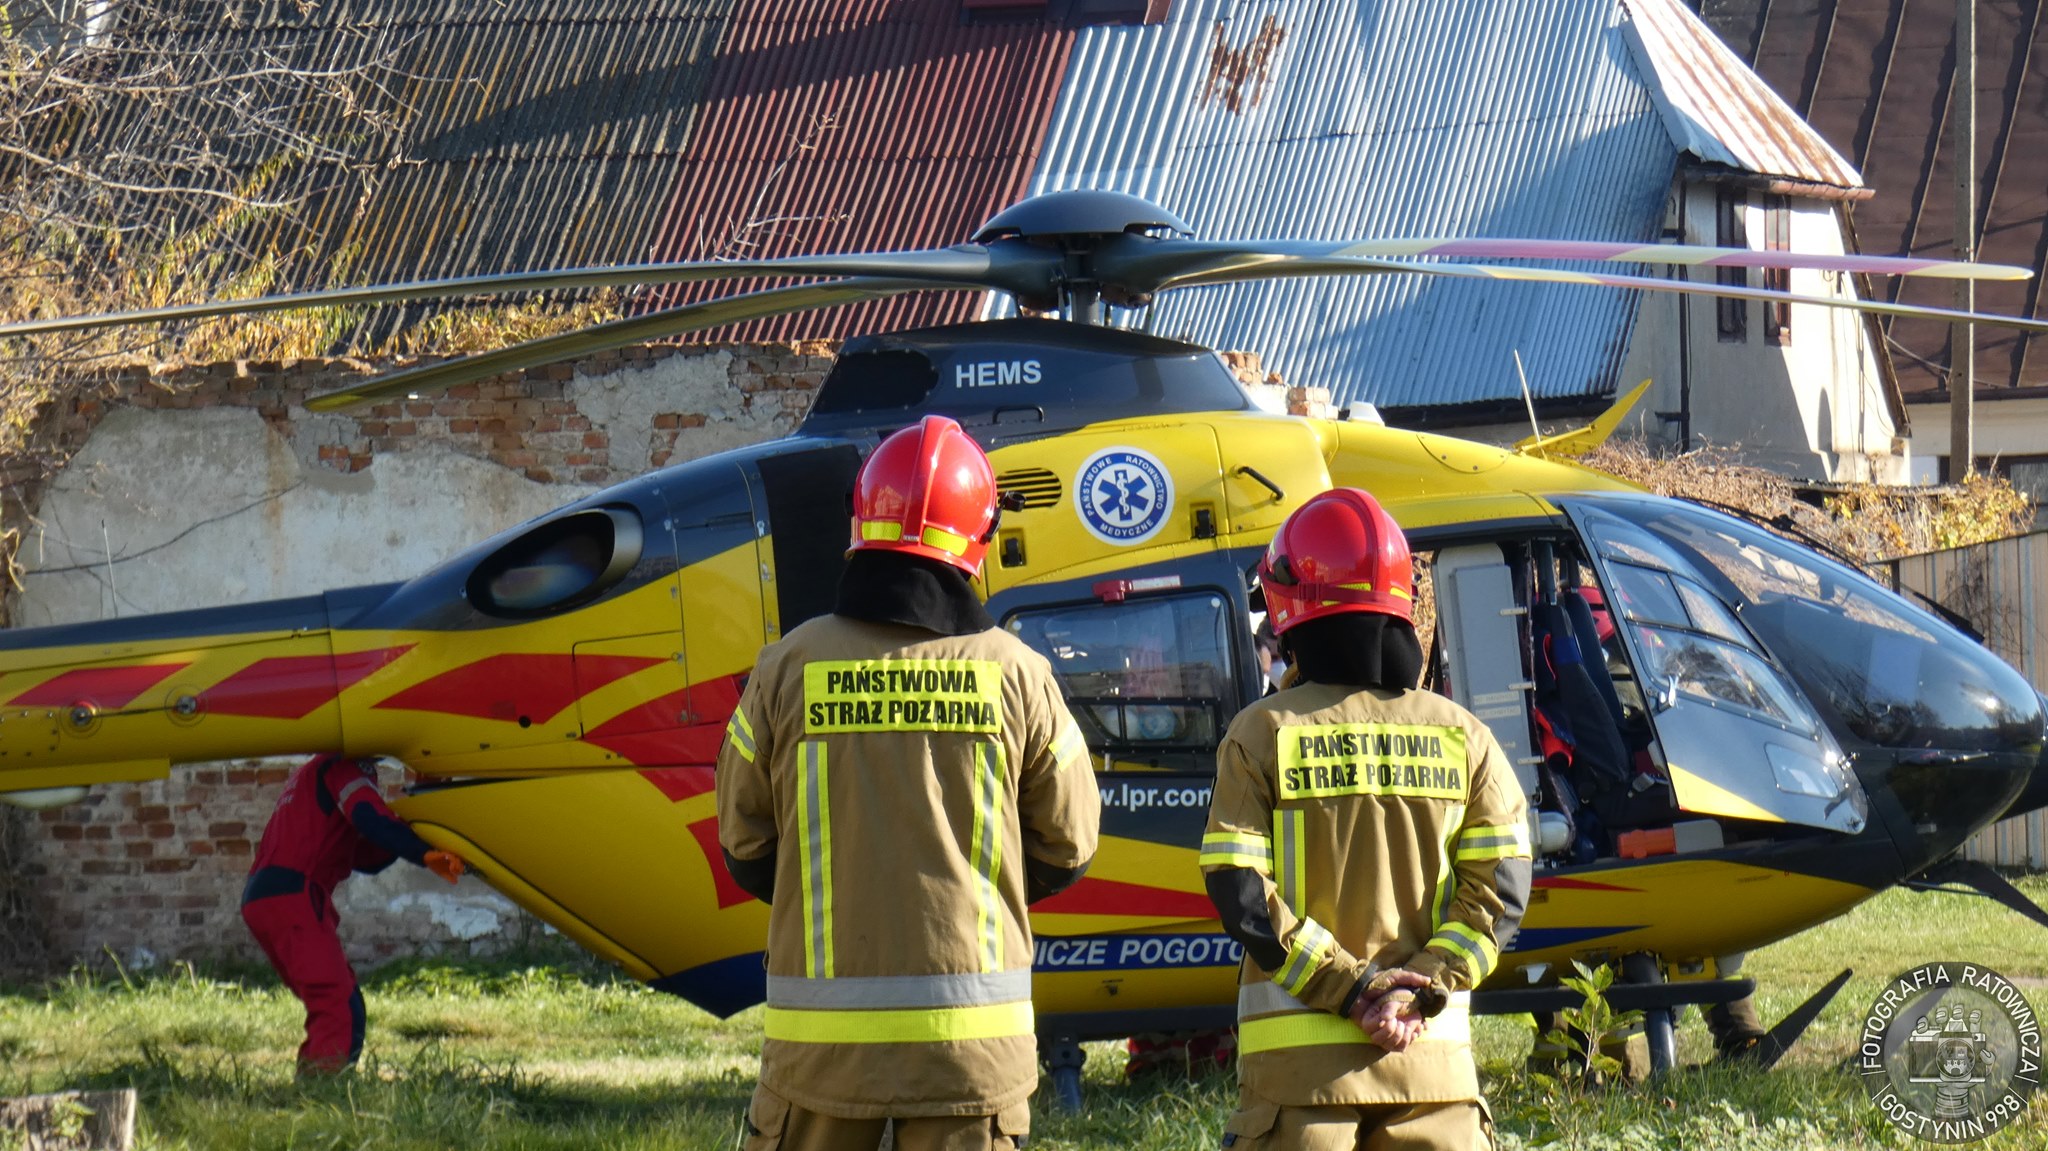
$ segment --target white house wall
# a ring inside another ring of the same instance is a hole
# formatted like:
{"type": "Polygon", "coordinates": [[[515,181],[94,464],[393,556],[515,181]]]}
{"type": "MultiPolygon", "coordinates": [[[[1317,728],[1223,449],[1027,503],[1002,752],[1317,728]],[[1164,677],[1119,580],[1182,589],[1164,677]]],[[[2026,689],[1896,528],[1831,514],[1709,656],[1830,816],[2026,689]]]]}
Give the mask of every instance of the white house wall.
{"type": "MultiPolygon", "coordinates": [[[[1974,444],[1976,455],[2006,464],[2018,458],[2037,459],[2048,454],[2048,396],[1988,401],[1980,396],[1973,406],[1974,444]]],[[[1918,484],[1938,481],[1942,464],[1950,452],[1951,411],[1947,401],[1913,404],[1909,409],[1911,421],[1912,479],[1918,484]]],[[[2014,477],[2040,498],[2048,498],[2034,472],[2025,477],[2014,477]]]]}
{"type": "MultiPolygon", "coordinates": [[[[1691,443],[1735,450],[1747,461],[1791,476],[1842,481],[1904,482],[1905,468],[1874,348],[1859,313],[1815,305],[1793,305],[1790,343],[1776,347],[1765,340],[1762,303],[1749,301],[1745,340],[1725,343],[1718,336],[1716,297],[1645,293],[1630,350],[1616,385],[1623,390],[1648,377],[1653,387],[1627,426],[1651,431],[1660,446],[1679,445],[1682,378],[1689,373],[1691,443]]],[[[1791,199],[1791,248],[1804,252],[1838,255],[1846,250],[1835,205],[1825,201],[1791,199]]],[[[1716,184],[1695,183],[1682,186],[1685,228],[1673,242],[1716,244],[1716,184]]],[[[1792,271],[1789,285],[1794,294],[1841,297],[1854,291],[1838,272],[1792,271]]],[[[1755,197],[1743,210],[1750,248],[1761,248],[1765,213],[1755,197]]],[[[1714,273],[1704,268],[1693,273],[1702,282],[1714,273]]],[[[1761,285],[1760,273],[1751,272],[1751,285],[1761,285]]]]}

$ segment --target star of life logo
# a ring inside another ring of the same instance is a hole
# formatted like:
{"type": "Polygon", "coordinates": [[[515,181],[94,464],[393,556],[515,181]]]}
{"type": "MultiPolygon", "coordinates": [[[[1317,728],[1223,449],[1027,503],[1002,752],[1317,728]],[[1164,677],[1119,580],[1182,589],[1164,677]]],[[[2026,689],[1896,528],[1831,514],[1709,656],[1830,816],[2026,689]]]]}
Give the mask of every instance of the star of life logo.
{"type": "Polygon", "coordinates": [[[1881,992],[1864,1019],[1855,1066],[1873,1102],[1895,1126],[1921,1140],[1959,1145],[1985,1138],[2024,1114],[2041,1075],[2042,1043],[2039,1019],[2021,990],[2003,976],[1976,964],[1944,962],[1927,964],[1894,977],[1881,992]]]}
{"type": "Polygon", "coordinates": [[[1103,542],[1124,546],[1141,543],[1156,535],[1165,523],[1174,501],[1171,475],[1158,459],[1138,449],[1119,447],[1097,451],[1082,464],[1073,489],[1078,512],[1089,531],[1103,542]]]}

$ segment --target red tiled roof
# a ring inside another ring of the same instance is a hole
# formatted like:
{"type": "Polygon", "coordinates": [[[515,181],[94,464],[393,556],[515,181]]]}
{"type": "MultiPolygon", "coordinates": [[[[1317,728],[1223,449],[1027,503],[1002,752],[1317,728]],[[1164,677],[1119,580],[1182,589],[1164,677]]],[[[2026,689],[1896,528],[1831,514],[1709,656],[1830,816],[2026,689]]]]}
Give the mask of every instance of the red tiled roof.
{"type": "MultiPolygon", "coordinates": [[[[941,246],[964,241],[981,223],[1023,194],[1057,96],[1074,32],[1051,22],[963,24],[959,0],[743,0],[727,26],[651,257],[670,260],[941,246]]],[[[690,338],[757,340],[831,336],[969,319],[980,302],[978,293],[918,295],[747,324],[690,338]]],[[[679,287],[651,294],[649,304],[663,306],[732,292],[738,284],[679,287]]]]}

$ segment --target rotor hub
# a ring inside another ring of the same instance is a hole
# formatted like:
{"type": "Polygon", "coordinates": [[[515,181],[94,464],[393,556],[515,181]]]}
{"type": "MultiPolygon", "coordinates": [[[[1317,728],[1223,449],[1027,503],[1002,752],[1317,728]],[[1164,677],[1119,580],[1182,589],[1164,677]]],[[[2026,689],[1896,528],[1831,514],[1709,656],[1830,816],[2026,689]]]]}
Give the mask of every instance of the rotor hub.
{"type": "Polygon", "coordinates": [[[977,244],[1012,238],[1061,241],[1057,246],[1070,247],[1075,240],[1088,241],[1128,233],[1148,234],[1164,230],[1188,237],[1194,233],[1190,226],[1173,213],[1142,197],[1122,192],[1083,189],[1045,193],[1017,203],[988,220],[971,238],[977,244]]]}

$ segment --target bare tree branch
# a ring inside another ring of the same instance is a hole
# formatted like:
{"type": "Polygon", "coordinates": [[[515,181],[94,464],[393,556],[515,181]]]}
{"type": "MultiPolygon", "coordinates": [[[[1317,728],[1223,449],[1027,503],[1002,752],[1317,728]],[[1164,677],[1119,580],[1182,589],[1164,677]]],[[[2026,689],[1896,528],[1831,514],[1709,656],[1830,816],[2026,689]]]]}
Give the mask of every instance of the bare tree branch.
{"type": "MultiPolygon", "coordinates": [[[[286,200],[261,200],[240,195],[232,190],[204,187],[192,187],[169,184],[144,185],[115,180],[77,165],[65,163],[20,147],[0,143],[0,154],[17,156],[33,164],[51,169],[57,174],[110,190],[148,195],[182,195],[216,199],[239,206],[263,209],[284,209],[303,202],[304,196],[286,200]]],[[[164,166],[171,171],[187,170],[192,165],[173,164],[164,166]]]]}
{"type": "MultiPolygon", "coordinates": [[[[416,117],[407,95],[435,82],[394,66],[420,31],[306,21],[245,5],[188,0],[10,4],[0,0],[0,319],[145,307],[311,286],[346,274],[347,250],[319,246],[325,232],[343,235],[389,166],[407,162],[407,134],[416,117]],[[296,222],[315,210],[326,227],[319,235],[296,222]]],[[[12,555],[42,490],[66,460],[65,419],[78,399],[105,388],[119,368],[171,359],[277,358],[322,353],[351,330],[343,313],[15,340],[0,345],[0,557],[0,593],[12,582],[12,555]]]]}

